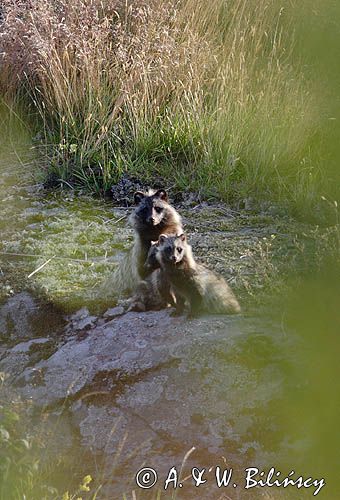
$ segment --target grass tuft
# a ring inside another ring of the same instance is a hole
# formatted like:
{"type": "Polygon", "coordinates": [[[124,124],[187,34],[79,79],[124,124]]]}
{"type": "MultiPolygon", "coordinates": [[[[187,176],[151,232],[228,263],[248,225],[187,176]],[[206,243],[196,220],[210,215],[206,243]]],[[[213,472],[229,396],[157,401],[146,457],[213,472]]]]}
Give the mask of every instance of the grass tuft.
{"type": "Polygon", "coordinates": [[[0,90],[7,100],[21,98],[35,118],[50,156],[48,174],[62,184],[80,185],[94,192],[104,192],[126,172],[149,178],[158,174],[180,188],[200,190],[203,196],[211,196],[237,203],[250,197],[260,202],[267,199],[289,205],[293,213],[307,214],[320,204],[322,194],[335,200],[334,179],[325,174],[325,167],[322,163],[321,126],[316,92],[295,52],[298,29],[302,21],[297,7],[290,3],[284,6],[273,0],[214,0],[210,2],[187,0],[138,1],[100,0],[37,0],[33,3],[14,0],[4,0],[0,28],[1,57],[0,90]]]}

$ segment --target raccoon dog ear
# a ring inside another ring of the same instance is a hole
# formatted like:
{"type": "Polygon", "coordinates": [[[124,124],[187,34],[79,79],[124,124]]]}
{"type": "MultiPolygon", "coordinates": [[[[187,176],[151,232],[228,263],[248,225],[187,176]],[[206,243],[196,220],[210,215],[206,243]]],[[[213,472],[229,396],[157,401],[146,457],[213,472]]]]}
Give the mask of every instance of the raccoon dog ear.
{"type": "Polygon", "coordinates": [[[159,189],[154,195],[154,197],[159,198],[162,200],[167,202],[168,200],[168,196],[167,192],[163,189],[159,189]]]}
{"type": "Polygon", "coordinates": [[[182,234],[178,236],[179,239],[184,242],[185,240],[186,242],[186,236],[183,232],[182,234]]]}
{"type": "Polygon", "coordinates": [[[134,194],[134,201],[137,206],[142,200],[145,196],[144,192],[138,191],[134,194]]]}
{"type": "Polygon", "coordinates": [[[160,244],[165,242],[168,237],[166,236],[168,235],[162,234],[159,236],[159,240],[158,241],[160,244]]]}

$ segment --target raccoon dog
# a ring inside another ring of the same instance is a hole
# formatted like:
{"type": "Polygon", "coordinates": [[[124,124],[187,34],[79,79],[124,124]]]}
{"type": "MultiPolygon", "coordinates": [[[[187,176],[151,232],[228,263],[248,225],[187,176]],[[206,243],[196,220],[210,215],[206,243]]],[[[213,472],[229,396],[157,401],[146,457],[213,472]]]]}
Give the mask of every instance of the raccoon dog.
{"type": "Polygon", "coordinates": [[[162,189],[154,191],[149,191],[148,193],[136,192],[134,196],[136,207],[129,219],[129,223],[133,228],[135,233],[133,246],[120,263],[118,267],[110,278],[110,286],[114,295],[128,294],[135,291],[140,281],[146,278],[151,271],[144,266],[151,244],[151,242],[157,240],[162,233],[166,234],[181,233],[182,229],[181,219],[177,211],[169,204],[167,192],[162,189]]]}
{"type": "Polygon", "coordinates": [[[176,298],[176,314],[182,314],[187,303],[189,316],[195,316],[202,313],[229,314],[239,313],[241,309],[237,300],[224,278],[214,273],[204,266],[196,262],[193,256],[191,247],[188,243],[185,234],[173,235],[167,235],[160,235],[155,258],[157,259],[163,272],[169,281],[176,298]]]}

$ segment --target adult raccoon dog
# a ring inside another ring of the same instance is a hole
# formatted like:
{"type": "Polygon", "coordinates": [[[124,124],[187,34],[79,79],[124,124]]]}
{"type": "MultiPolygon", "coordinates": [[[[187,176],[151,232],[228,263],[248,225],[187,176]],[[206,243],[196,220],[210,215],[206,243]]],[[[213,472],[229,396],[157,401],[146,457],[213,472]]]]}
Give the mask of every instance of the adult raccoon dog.
{"type": "Polygon", "coordinates": [[[197,263],[194,259],[191,247],[188,243],[184,234],[168,236],[162,234],[159,238],[156,255],[156,258],[169,281],[176,298],[176,314],[182,314],[184,310],[185,304],[187,302],[189,316],[194,316],[204,312],[208,313],[227,314],[239,313],[241,309],[235,296],[223,277],[217,275],[202,265],[197,263]]]}
{"type": "Polygon", "coordinates": [[[162,188],[156,191],[152,190],[147,193],[140,192],[136,192],[134,196],[136,207],[129,219],[129,223],[133,227],[135,234],[133,247],[129,251],[111,277],[110,282],[115,294],[125,294],[133,292],[136,288],[139,282],[147,276],[151,272],[144,266],[152,241],[158,240],[161,233],[170,234],[182,232],[182,225],[180,216],[174,208],[169,204],[167,192],[162,188]]]}

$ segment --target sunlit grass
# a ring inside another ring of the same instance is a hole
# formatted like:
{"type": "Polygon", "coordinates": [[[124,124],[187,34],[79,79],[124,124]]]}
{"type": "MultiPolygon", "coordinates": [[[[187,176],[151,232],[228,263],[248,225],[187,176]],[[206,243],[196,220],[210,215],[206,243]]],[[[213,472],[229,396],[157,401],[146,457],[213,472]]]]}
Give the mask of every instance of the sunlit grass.
{"type": "Polygon", "coordinates": [[[325,152],[321,131],[325,123],[320,117],[320,96],[304,64],[303,55],[295,47],[305,22],[292,4],[282,6],[272,0],[250,1],[242,0],[203,2],[183,1],[153,2],[141,5],[133,2],[126,8],[114,0],[107,2],[47,2],[37,1],[34,9],[8,0],[4,7],[6,13],[1,28],[4,52],[0,80],[2,92],[9,102],[13,96],[25,103],[36,118],[40,141],[46,146],[51,160],[46,172],[52,182],[86,187],[89,191],[104,192],[125,172],[135,173],[147,179],[159,175],[179,188],[199,190],[203,196],[212,196],[238,203],[250,197],[260,203],[268,199],[285,204],[296,214],[315,215],[322,195],[335,195],[331,174],[323,160],[325,152]]]}

